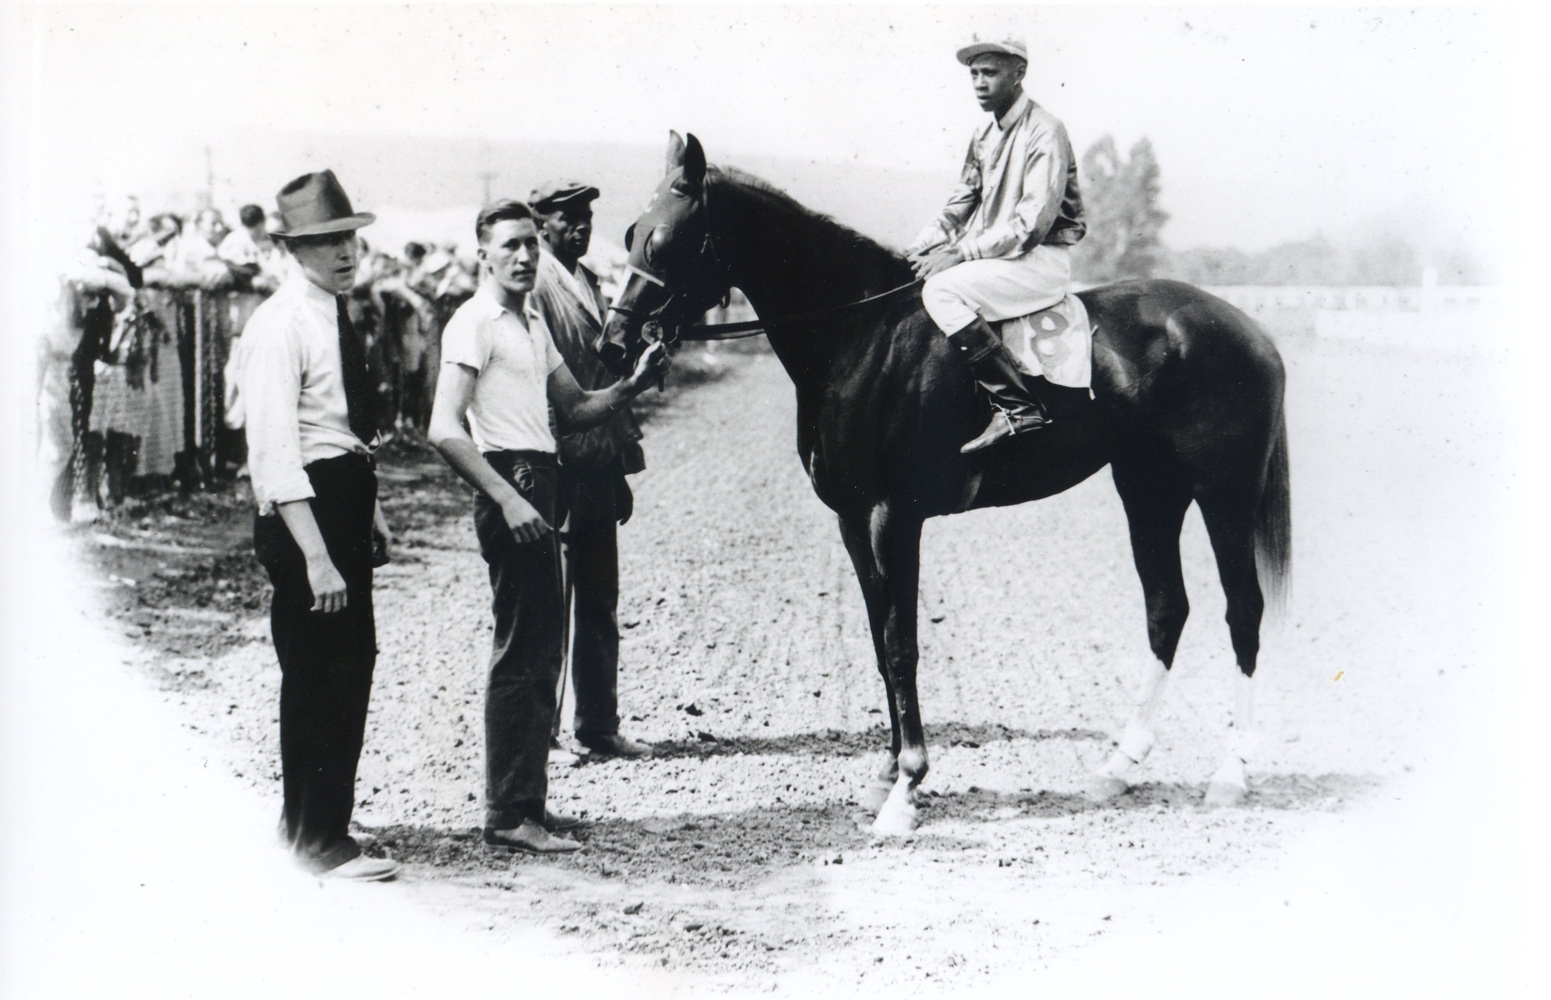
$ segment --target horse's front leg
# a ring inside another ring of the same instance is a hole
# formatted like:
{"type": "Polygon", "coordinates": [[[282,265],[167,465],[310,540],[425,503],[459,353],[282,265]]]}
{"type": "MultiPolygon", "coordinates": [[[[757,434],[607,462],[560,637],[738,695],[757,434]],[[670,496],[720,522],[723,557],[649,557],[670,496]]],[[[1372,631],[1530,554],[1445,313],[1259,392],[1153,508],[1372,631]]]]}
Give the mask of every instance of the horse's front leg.
{"type": "Polygon", "coordinates": [[[881,769],[861,793],[862,806],[875,813],[882,808],[898,777],[898,759],[902,742],[894,690],[887,664],[885,645],[886,609],[877,561],[873,551],[867,518],[854,521],[842,516],[839,521],[842,538],[851,557],[864,598],[878,669],[885,685],[891,737],[881,769]]]}
{"type": "Polygon", "coordinates": [[[921,522],[918,518],[894,516],[882,505],[874,511],[869,530],[878,568],[884,615],[883,642],[887,677],[892,695],[892,707],[897,744],[897,776],[873,824],[873,833],[883,836],[902,836],[911,833],[917,825],[917,812],[912,795],[929,768],[916,685],[916,672],[918,660],[917,625],[921,522]]]}

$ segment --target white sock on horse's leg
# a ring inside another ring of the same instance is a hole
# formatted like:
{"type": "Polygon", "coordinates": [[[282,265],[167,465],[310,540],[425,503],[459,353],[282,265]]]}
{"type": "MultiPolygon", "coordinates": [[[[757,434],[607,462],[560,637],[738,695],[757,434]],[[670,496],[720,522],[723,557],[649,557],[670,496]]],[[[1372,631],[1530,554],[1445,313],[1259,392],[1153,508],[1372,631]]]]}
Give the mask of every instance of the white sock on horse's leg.
{"type": "Polygon", "coordinates": [[[882,809],[899,777],[898,758],[892,753],[885,751],[883,766],[861,793],[861,805],[875,813],[882,809]]]}
{"type": "Polygon", "coordinates": [[[1090,796],[1102,801],[1120,794],[1130,785],[1133,769],[1147,757],[1154,745],[1156,717],[1166,686],[1169,670],[1160,660],[1149,657],[1142,667],[1130,718],[1115,750],[1100,770],[1090,789],[1090,796]]]}
{"type": "Polygon", "coordinates": [[[1253,680],[1239,671],[1235,678],[1235,709],[1232,723],[1227,734],[1227,746],[1224,759],[1209,781],[1205,804],[1215,807],[1231,806],[1241,804],[1247,796],[1246,764],[1254,757],[1257,743],[1257,733],[1254,727],[1253,680]]]}

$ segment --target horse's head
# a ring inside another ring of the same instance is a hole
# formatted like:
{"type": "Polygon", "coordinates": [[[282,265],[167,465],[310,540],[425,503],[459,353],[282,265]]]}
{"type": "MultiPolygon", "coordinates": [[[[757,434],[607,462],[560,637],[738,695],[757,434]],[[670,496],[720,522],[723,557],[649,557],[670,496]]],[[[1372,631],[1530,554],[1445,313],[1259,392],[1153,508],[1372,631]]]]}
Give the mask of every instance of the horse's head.
{"type": "Polygon", "coordinates": [[[599,353],[605,365],[617,374],[626,373],[649,343],[658,340],[675,341],[679,329],[693,323],[729,292],[730,276],[718,254],[709,223],[707,165],[701,143],[691,134],[685,142],[676,132],[670,134],[666,174],[643,213],[625,235],[629,275],[613,307],[599,353]]]}

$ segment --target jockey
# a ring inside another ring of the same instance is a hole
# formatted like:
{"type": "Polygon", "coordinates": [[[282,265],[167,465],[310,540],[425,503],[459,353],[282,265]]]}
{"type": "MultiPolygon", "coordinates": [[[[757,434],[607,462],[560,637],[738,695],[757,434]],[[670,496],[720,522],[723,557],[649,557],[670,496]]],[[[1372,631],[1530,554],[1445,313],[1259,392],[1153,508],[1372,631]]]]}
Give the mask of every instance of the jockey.
{"type": "Polygon", "coordinates": [[[1070,279],[1069,250],[1087,231],[1074,156],[1063,123],[1023,94],[1022,85],[1027,66],[1027,48],[1022,40],[1008,39],[994,42],[977,41],[958,50],[957,59],[969,68],[977,100],[994,118],[973,133],[959,184],[943,209],[906,251],[919,278],[923,278],[922,303],[935,323],[967,357],[976,380],[988,396],[994,410],[989,426],[960,450],[966,453],[981,450],[1004,438],[1047,425],[1051,419],[990,323],[1012,319],[1054,306],[1066,296],[1070,279]]]}

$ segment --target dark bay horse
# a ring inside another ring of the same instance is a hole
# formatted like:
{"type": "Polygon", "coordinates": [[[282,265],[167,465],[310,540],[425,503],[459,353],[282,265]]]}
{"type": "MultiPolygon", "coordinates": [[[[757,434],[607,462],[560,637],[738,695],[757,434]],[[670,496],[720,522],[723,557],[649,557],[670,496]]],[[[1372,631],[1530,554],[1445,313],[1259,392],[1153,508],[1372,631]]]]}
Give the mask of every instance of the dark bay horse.
{"type": "Polygon", "coordinates": [[[1263,609],[1262,574],[1273,599],[1281,595],[1290,565],[1290,501],[1282,360],[1268,337],[1242,312],[1197,288],[1171,281],[1129,281],[1080,293],[1095,327],[1092,390],[1042,386],[1055,423],[970,456],[958,450],[987,420],[967,365],[925,314],[915,291],[853,305],[913,281],[904,258],[745,174],[708,165],[698,140],[672,135],[666,176],[628,237],[632,273],[605,334],[604,357],[622,367],[656,335],[689,325],[734,285],[745,293],[796,388],[798,452],[818,497],[835,512],[860,583],[889,704],[892,733],[887,761],[868,799],[880,806],[874,831],[897,835],[915,828],[913,792],[929,768],[916,687],[919,542],[925,518],[1043,498],[1068,489],[1109,464],[1127,515],[1154,659],[1142,671],[1135,710],[1115,750],[1090,790],[1099,799],[1119,794],[1153,744],[1154,715],[1188,612],[1178,548],[1183,518],[1192,500],[1202,509],[1227,601],[1227,621],[1239,669],[1237,709],[1225,759],[1209,783],[1208,802],[1229,803],[1243,798],[1252,724],[1252,689],[1263,609]]]}

